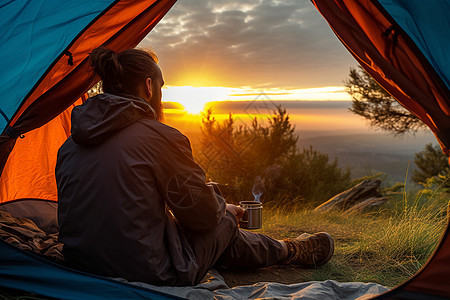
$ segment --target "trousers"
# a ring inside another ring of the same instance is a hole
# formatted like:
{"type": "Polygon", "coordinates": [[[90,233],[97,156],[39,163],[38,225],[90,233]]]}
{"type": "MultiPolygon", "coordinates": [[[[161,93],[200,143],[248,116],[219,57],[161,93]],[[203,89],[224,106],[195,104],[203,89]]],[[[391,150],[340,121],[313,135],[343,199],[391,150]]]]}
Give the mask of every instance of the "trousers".
{"type": "Polygon", "coordinates": [[[262,234],[257,233],[238,228],[237,220],[234,215],[227,211],[226,214],[214,229],[206,232],[189,234],[188,240],[194,252],[199,267],[196,279],[197,284],[211,268],[221,266],[233,269],[240,268],[257,268],[270,266],[279,263],[283,258],[283,252],[281,243],[279,241],[262,234]]]}

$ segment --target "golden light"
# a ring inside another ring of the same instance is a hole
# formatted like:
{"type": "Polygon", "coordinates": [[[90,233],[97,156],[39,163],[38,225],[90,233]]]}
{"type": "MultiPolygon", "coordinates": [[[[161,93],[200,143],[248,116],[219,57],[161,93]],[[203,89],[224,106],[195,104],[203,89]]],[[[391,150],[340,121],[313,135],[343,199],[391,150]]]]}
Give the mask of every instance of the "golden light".
{"type": "Polygon", "coordinates": [[[167,86],[163,91],[163,100],[177,102],[183,105],[187,113],[194,114],[200,114],[204,109],[205,104],[212,101],[226,101],[234,89],[223,87],[203,87],[181,86],[167,86]]]}
{"type": "Polygon", "coordinates": [[[345,86],[329,86],[327,87],[296,89],[280,89],[276,88],[264,89],[265,90],[259,89],[258,90],[245,88],[238,89],[234,89],[235,93],[230,94],[228,99],[231,100],[245,101],[258,100],[271,100],[276,101],[280,100],[285,101],[306,101],[310,100],[317,101],[351,101],[351,96],[346,91],[345,86]]]}
{"type": "Polygon", "coordinates": [[[204,99],[199,98],[197,95],[190,93],[185,96],[185,97],[186,98],[179,102],[183,105],[185,110],[190,114],[199,114],[203,111],[205,103],[206,103],[204,99]]]}
{"type": "Polygon", "coordinates": [[[184,107],[184,111],[189,114],[200,115],[205,108],[206,103],[216,101],[249,101],[268,100],[275,101],[282,100],[286,101],[311,100],[325,100],[329,101],[338,100],[343,100],[348,101],[352,99],[345,90],[345,87],[326,87],[303,89],[293,89],[289,90],[281,89],[264,89],[266,90],[247,88],[233,88],[213,86],[214,87],[182,86],[166,86],[163,91],[163,101],[174,102],[180,103],[184,107]]]}

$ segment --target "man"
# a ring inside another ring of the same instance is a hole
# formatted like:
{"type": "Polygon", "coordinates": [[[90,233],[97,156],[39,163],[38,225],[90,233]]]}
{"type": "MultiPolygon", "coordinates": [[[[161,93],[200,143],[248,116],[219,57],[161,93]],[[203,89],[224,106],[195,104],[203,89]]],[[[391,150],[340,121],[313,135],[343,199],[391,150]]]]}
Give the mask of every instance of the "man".
{"type": "Polygon", "coordinates": [[[297,238],[278,241],[266,236],[238,229],[237,222],[243,213],[242,208],[228,204],[212,185],[206,184],[204,170],[193,161],[189,140],[177,130],[162,123],[163,117],[161,99],[161,91],[164,81],[155,54],[132,48],[119,53],[102,48],[92,50],[90,60],[94,70],[102,79],[104,93],[89,99],[82,105],[74,108],[72,114],[72,134],[59,150],[56,171],[59,201],[58,218],[60,229],[59,239],[64,244],[63,253],[68,266],[100,275],[125,278],[131,281],[142,281],[157,285],[193,285],[199,282],[209,269],[217,264],[231,268],[255,268],[281,263],[291,263],[309,266],[325,264],[333,254],[333,242],[329,234],[302,235],[297,238]]]}

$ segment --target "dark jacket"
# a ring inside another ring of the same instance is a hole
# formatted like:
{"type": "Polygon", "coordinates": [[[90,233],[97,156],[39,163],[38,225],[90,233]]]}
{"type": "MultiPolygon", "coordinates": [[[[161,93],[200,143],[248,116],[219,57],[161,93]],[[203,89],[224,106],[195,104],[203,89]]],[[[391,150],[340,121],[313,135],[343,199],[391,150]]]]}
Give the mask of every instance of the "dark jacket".
{"type": "Polygon", "coordinates": [[[101,94],[89,99],[82,105],[74,108],[72,114],[72,134],[59,150],[56,171],[59,203],[58,218],[60,229],[59,239],[64,245],[63,252],[68,265],[92,273],[161,285],[183,285],[194,284],[198,267],[193,251],[186,238],[193,231],[206,231],[214,228],[225,214],[225,200],[214,193],[213,188],[205,184],[205,172],[194,162],[188,139],[177,130],[154,120],[151,107],[143,99],[121,97],[109,94],[101,94]]]}

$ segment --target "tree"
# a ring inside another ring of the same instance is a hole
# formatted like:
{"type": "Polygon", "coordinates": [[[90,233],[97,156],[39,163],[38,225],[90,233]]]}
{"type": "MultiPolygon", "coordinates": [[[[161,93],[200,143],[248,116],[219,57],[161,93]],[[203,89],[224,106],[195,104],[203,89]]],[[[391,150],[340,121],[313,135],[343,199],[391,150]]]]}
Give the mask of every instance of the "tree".
{"type": "Polygon", "coordinates": [[[436,180],[443,177],[444,179],[450,175],[450,169],[448,161],[448,157],[443,153],[439,146],[434,146],[429,142],[421,152],[415,154],[414,162],[418,169],[413,171],[412,180],[417,183],[426,185],[430,178],[434,178],[434,183],[440,180],[436,181],[436,180]]]}
{"type": "Polygon", "coordinates": [[[285,109],[278,107],[268,119],[268,123],[264,123],[255,118],[250,126],[236,126],[232,115],[222,123],[218,122],[212,115],[212,110],[208,110],[203,116],[202,123],[202,135],[199,148],[194,152],[196,159],[206,172],[208,179],[223,184],[227,187],[224,191],[228,200],[235,203],[244,200],[252,200],[252,191],[255,183],[263,184],[264,188],[262,198],[265,203],[272,201],[279,205],[290,204],[300,199],[306,199],[308,204],[316,204],[327,200],[331,197],[349,187],[350,181],[350,171],[341,169],[337,164],[336,160],[330,162],[327,155],[318,152],[310,148],[299,150],[298,145],[298,137],[295,133],[295,126],[290,123],[289,115],[285,109]]]}
{"type": "Polygon", "coordinates": [[[420,130],[426,128],[426,125],[416,116],[407,110],[402,106],[371,77],[360,65],[358,69],[350,68],[349,78],[345,82],[346,90],[352,97],[352,105],[350,111],[365,118],[372,127],[381,129],[396,134],[415,133],[420,130]]]}
{"type": "MultiPolygon", "coordinates": [[[[419,118],[407,110],[402,106],[388,93],[361,67],[357,69],[351,67],[349,77],[345,82],[347,91],[352,97],[352,107],[349,109],[354,113],[363,117],[368,120],[371,126],[377,128],[397,134],[416,133],[416,132],[427,127],[419,118]]],[[[428,144],[423,151],[416,153],[414,161],[418,169],[413,171],[412,181],[425,185],[445,183],[444,186],[450,187],[450,182],[446,182],[450,174],[450,170],[448,162],[448,157],[443,153],[439,147],[428,144]]]]}

